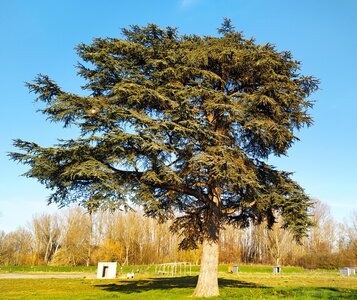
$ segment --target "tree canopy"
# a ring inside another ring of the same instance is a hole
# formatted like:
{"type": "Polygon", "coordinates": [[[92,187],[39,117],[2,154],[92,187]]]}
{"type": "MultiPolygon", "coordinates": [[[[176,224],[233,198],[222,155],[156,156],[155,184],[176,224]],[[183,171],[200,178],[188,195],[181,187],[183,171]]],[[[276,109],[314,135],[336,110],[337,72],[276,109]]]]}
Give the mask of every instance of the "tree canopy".
{"type": "Polygon", "coordinates": [[[220,229],[227,223],[242,227],[265,220],[270,227],[278,214],[282,216],[285,228],[289,228],[297,238],[302,237],[310,223],[307,211],[311,203],[303,188],[292,179],[290,173],[279,170],[268,164],[268,157],[284,155],[297,139],[296,131],[313,123],[309,111],[313,104],[307,97],[318,88],[318,82],[313,76],[305,76],[300,73],[300,63],[287,51],[280,52],[271,44],[258,45],[254,39],[245,39],[226,18],[217,36],[180,35],[175,27],[161,28],[152,23],[144,27],[132,26],[122,30],[122,38],[97,38],[89,45],[81,44],[76,48],[81,61],[78,65],[78,74],[85,79],[85,96],[64,91],[46,75],[38,75],[28,86],[46,106],[41,110],[51,121],[62,122],[64,127],[77,126],[82,134],[77,139],[62,141],[52,147],[43,147],[32,142],[15,140],[14,144],[21,151],[10,154],[13,159],[30,166],[25,176],[37,179],[53,192],[48,200],[63,206],[78,201],[91,210],[106,206],[112,209],[128,208],[132,202],[141,205],[146,213],[161,220],[174,219],[172,229],[183,232],[182,248],[194,248],[205,240],[217,241],[220,229]]]}

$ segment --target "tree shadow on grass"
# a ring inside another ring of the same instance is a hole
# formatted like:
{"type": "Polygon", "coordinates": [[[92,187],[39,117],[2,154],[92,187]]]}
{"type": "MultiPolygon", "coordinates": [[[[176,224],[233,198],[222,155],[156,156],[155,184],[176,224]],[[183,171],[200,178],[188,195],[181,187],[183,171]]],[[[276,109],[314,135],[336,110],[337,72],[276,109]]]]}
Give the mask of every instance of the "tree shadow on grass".
{"type": "MultiPolygon", "coordinates": [[[[222,290],[222,295],[225,294],[224,288],[232,288],[237,289],[229,292],[230,297],[235,296],[247,296],[247,289],[249,289],[250,295],[258,295],[271,299],[271,297],[276,297],[276,299],[283,299],[287,298],[292,299],[329,299],[333,300],[344,299],[357,299],[357,290],[353,288],[323,287],[275,287],[259,285],[254,283],[239,280],[219,278],[219,285],[222,290]]],[[[188,288],[193,290],[197,282],[197,276],[184,276],[186,277],[158,278],[149,278],[137,280],[120,280],[116,283],[102,284],[95,285],[95,287],[99,288],[104,291],[111,292],[116,292],[126,294],[132,294],[158,290],[164,291],[180,288],[184,289],[188,288]]]]}
{"type": "MultiPolygon", "coordinates": [[[[128,294],[135,293],[139,293],[151,290],[167,290],[177,288],[195,288],[197,281],[197,276],[183,276],[185,277],[162,278],[149,278],[135,281],[123,280],[117,283],[106,284],[96,285],[96,287],[100,288],[105,291],[112,292],[119,292],[128,294]]],[[[263,286],[259,286],[253,283],[246,282],[238,280],[219,279],[219,286],[223,288],[224,287],[233,287],[237,288],[241,287],[252,288],[266,288],[263,286]]]]}

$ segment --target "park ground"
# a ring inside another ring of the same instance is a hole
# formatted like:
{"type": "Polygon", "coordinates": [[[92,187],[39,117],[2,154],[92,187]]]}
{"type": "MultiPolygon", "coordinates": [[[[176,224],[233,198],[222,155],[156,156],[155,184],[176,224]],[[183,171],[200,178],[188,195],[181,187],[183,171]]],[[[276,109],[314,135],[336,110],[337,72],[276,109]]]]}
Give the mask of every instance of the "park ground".
{"type": "MultiPolygon", "coordinates": [[[[123,276],[114,280],[101,280],[95,279],[95,269],[41,269],[35,270],[27,268],[0,268],[0,273],[10,275],[14,278],[0,278],[0,299],[147,299],[189,299],[194,289],[197,279],[197,270],[194,269],[191,275],[171,276],[155,275],[151,267],[142,267],[133,279],[127,279],[123,276]],[[20,274],[33,275],[37,278],[21,278],[20,274]],[[63,276],[67,274],[68,278],[57,278],[63,276]],[[41,275],[47,276],[42,278],[41,275]]],[[[337,270],[325,271],[320,270],[310,271],[294,268],[283,268],[282,274],[274,275],[269,267],[246,266],[240,267],[240,272],[236,274],[230,274],[226,272],[226,266],[220,266],[219,280],[221,296],[215,299],[357,299],[357,276],[341,276],[337,270]]],[[[128,270],[124,269],[123,273],[128,270]]]]}

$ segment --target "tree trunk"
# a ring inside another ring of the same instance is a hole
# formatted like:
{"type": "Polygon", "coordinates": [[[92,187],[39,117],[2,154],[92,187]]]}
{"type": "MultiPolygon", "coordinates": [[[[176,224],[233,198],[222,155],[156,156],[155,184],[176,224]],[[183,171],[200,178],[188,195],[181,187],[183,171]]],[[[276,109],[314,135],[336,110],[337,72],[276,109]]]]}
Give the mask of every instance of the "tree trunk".
{"type": "Polygon", "coordinates": [[[219,295],[218,280],[218,264],[219,250],[218,241],[212,241],[204,240],[202,250],[202,254],[200,271],[197,284],[194,292],[192,296],[197,297],[211,297],[219,295]]]}
{"type": "Polygon", "coordinates": [[[52,235],[50,234],[49,240],[46,246],[46,249],[44,257],[44,262],[46,266],[49,264],[50,252],[52,249],[52,235]]]}
{"type": "Polygon", "coordinates": [[[93,225],[92,212],[90,212],[89,215],[89,240],[87,254],[86,267],[90,266],[91,258],[91,250],[93,235],[93,225]]]}

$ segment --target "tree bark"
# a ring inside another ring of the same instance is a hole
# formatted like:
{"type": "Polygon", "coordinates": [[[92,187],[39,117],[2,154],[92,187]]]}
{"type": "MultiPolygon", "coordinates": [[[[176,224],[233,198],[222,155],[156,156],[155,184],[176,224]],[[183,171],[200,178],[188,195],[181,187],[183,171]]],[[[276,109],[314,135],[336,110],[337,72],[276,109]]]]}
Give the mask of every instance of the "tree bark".
{"type": "Polygon", "coordinates": [[[93,221],[92,212],[89,212],[89,239],[87,255],[86,266],[90,266],[91,258],[91,250],[93,235],[93,221]]]}
{"type": "Polygon", "coordinates": [[[218,278],[218,266],[219,248],[218,241],[214,241],[204,240],[202,247],[202,254],[200,271],[197,284],[194,292],[192,296],[195,297],[211,297],[219,295],[218,278]]]}

